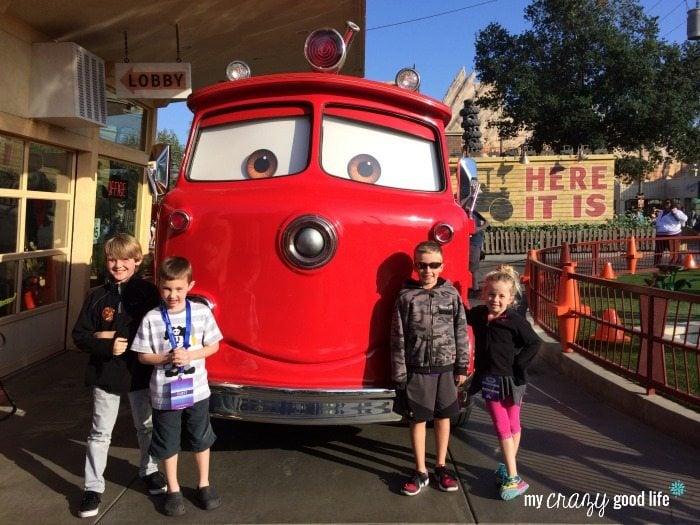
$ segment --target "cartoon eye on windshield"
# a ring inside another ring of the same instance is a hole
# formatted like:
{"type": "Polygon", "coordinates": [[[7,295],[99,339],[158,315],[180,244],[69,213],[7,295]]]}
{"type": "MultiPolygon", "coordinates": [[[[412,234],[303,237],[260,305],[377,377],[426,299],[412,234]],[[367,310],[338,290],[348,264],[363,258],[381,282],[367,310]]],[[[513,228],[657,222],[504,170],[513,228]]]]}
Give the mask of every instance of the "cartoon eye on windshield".
{"type": "Polygon", "coordinates": [[[381,175],[381,165],[373,156],[366,154],[358,154],[349,161],[347,170],[350,177],[353,180],[370,183],[376,183],[381,175]]]}
{"type": "Polygon", "coordinates": [[[249,178],[257,179],[258,178],[266,178],[274,176],[277,171],[278,164],[276,155],[271,151],[267,149],[261,149],[252,153],[248,158],[246,164],[246,173],[249,178]]]}
{"type": "Polygon", "coordinates": [[[190,172],[190,179],[201,181],[229,181],[258,179],[291,175],[303,171],[308,163],[310,135],[310,122],[307,116],[295,116],[258,120],[250,120],[201,129],[193,155],[190,172]]]}
{"type": "Polygon", "coordinates": [[[440,191],[443,187],[435,144],[433,141],[395,129],[373,125],[363,122],[326,115],[323,121],[323,139],[321,161],[323,169],[332,176],[394,188],[430,191],[440,191]]]}

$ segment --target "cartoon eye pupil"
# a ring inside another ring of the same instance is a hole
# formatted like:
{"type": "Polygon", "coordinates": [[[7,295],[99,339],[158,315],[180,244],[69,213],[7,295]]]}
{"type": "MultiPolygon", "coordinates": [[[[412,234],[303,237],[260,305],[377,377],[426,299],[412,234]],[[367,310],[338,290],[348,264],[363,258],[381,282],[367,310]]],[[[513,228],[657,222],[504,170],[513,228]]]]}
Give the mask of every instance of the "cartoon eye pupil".
{"type": "Polygon", "coordinates": [[[278,162],[276,155],[272,151],[265,149],[259,149],[249,155],[246,164],[246,175],[251,178],[255,179],[272,177],[277,172],[278,162]]]}
{"type": "Polygon", "coordinates": [[[360,154],[353,157],[348,164],[348,174],[352,180],[369,183],[374,183],[381,177],[381,165],[376,158],[368,154],[360,154]]]}
{"type": "Polygon", "coordinates": [[[373,169],[372,165],[368,162],[363,162],[358,165],[358,173],[364,177],[369,177],[373,174],[373,169]]]}
{"type": "Polygon", "coordinates": [[[270,160],[266,157],[261,157],[254,161],[254,167],[257,172],[264,172],[268,170],[270,165],[270,160]]]}

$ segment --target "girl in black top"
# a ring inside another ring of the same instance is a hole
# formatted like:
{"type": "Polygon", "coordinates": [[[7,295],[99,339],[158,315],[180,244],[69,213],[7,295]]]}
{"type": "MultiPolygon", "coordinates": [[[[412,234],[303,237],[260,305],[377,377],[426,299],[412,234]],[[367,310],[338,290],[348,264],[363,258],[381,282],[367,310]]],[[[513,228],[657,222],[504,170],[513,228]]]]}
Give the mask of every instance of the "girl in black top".
{"type": "Polygon", "coordinates": [[[472,327],[475,340],[475,375],[471,390],[476,391],[480,389],[498,436],[504,460],[495,472],[502,499],[509,500],[525,492],[529,485],[520,478],[517,471],[516,457],[521,437],[520,411],[527,380],[526,369],[538,351],[541,341],[528,321],[511,307],[520,291],[518,273],[510,266],[504,265],[486,275],[483,290],[484,305],[477,306],[467,311],[467,321],[472,327]]]}

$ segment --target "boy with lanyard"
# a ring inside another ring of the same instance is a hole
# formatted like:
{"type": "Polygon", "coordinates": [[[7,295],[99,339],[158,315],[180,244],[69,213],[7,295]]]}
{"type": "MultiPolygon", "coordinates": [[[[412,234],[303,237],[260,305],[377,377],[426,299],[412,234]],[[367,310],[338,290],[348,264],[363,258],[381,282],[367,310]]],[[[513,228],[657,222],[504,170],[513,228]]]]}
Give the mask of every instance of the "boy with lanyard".
{"type": "Polygon", "coordinates": [[[209,412],[209,391],[205,359],[216,352],[223,337],[209,308],[202,304],[188,301],[187,294],[194,285],[191,263],[183,257],[168,257],[161,264],[158,275],[158,287],[162,301],[161,306],[149,311],[144,318],[131,349],[138,353],[140,362],[154,366],[150,384],[154,426],[151,453],[163,462],[168,488],[164,509],[165,515],[176,516],[185,514],[185,507],[177,476],[177,466],[182,424],[185,421],[186,435],[194,452],[199,475],[198,494],[200,505],[207,510],[218,508],[221,501],[209,482],[210,449],[216,438],[210,423],[209,412]]]}
{"type": "Polygon", "coordinates": [[[106,467],[111,437],[119,411],[121,396],[127,393],[140,449],[139,474],[146,484],[151,496],[166,492],[165,481],[149,451],[152,431],[152,412],[148,387],[151,367],[140,364],[135,354],[126,351],[134,337],[143,315],[159,303],[158,291],[153,284],[140,278],[136,272],[143,259],[141,246],[133,236],[120,233],[107,240],[104,246],[105,263],[109,274],[109,281],[92,291],[85,301],[72,332],[73,340],[79,349],[90,354],[85,376],[86,385],[93,387],[93,414],[91,431],[88,437],[85,467],[85,491],[78,512],[80,517],[97,516],[105,486],[104,472],[106,467]]]}

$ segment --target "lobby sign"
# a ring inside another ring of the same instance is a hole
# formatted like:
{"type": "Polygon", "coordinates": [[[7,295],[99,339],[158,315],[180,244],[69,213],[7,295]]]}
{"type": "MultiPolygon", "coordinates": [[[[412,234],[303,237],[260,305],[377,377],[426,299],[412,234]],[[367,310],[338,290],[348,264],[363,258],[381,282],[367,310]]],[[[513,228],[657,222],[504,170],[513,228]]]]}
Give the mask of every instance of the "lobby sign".
{"type": "Polygon", "coordinates": [[[122,98],[155,99],[186,99],[191,92],[191,63],[115,63],[116,92],[117,96],[122,98]]]}

